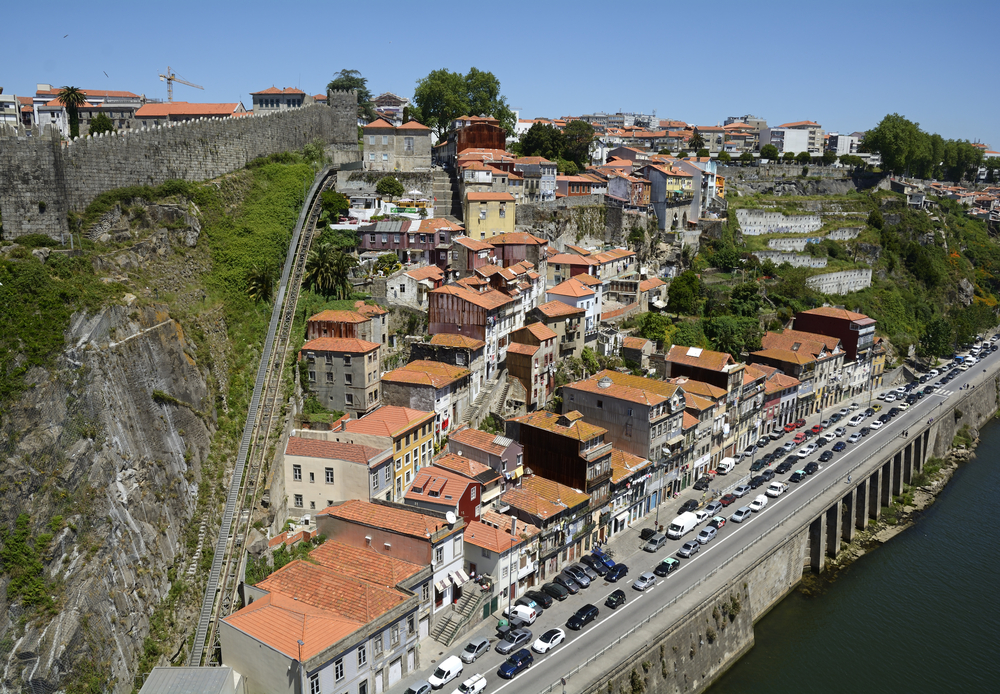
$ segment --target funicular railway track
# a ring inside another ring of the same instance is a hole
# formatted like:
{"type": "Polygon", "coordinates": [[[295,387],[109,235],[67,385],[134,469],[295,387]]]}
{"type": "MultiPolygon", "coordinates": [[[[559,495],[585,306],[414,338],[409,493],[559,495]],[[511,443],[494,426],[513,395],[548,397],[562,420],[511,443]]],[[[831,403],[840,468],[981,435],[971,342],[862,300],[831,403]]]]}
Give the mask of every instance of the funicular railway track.
{"type": "Polygon", "coordinates": [[[244,570],[246,538],[252,523],[253,509],[265,470],[269,439],[276,425],[280,426],[283,366],[291,340],[293,322],[306,262],[320,212],[320,193],[333,187],[337,172],[326,169],[318,174],[307,196],[292,236],[282,273],[262,354],[240,446],[223,514],[194,641],[188,664],[195,666],[202,665],[206,646],[210,649],[206,664],[212,664],[218,644],[218,622],[238,605],[238,586],[244,570]]]}

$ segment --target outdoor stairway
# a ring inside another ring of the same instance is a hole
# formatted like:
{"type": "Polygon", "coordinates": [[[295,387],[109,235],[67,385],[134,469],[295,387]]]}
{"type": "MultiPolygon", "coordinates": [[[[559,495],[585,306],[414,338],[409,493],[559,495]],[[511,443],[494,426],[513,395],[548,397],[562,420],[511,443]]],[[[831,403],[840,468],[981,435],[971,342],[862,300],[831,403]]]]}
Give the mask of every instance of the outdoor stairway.
{"type": "Polygon", "coordinates": [[[450,646],[471,622],[475,621],[486,595],[473,581],[466,584],[469,588],[463,591],[463,595],[457,604],[453,606],[453,611],[445,618],[441,620],[431,633],[432,638],[445,646],[450,646]]]}
{"type": "Polygon", "coordinates": [[[432,173],[433,187],[433,196],[435,200],[435,216],[447,219],[457,224],[461,224],[462,208],[460,193],[457,177],[451,172],[434,169],[432,173]]]}
{"type": "Polygon", "coordinates": [[[488,408],[494,388],[498,385],[498,381],[494,379],[486,381],[469,410],[470,414],[469,419],[470,423],[473,427],[478,426],[481,420],[480,418],[484,416],[483,411],[485,408],[488,414],[488,408]]]}

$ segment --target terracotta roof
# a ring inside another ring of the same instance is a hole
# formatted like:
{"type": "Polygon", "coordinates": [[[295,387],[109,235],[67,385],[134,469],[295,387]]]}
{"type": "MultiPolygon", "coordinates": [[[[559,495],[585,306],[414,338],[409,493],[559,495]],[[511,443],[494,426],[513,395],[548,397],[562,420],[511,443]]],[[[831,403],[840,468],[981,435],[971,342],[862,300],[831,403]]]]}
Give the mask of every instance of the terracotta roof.
{"type": "Polygon", "coordinates": [[[356,311],[342,310],[325,310],[310,317],[307,321],[328,321],[344,323],[361,323],[366,322],[371,319],[356,311]]]}
{"type": "Polygon", "coordinates": [[[587,494],[557,482],[535,475],[525,475],[522,479],[522,488],[538,495],[556,505],[563,504],[571,509],[583,504],[589,503],[590,498],[587,494]]]}
{"type": "Polygon", "coordinates": [[[431,337],[430,344],[437,345],[470,349],[474,350],[484,348],[485,342],[467,336],[445,333],[439,333],[431,337]]]}
{"type": "Polygon", "coordinates": [[[175,101],[171,103],[146,103],[136,110],[135,118],[152,117],[163,117],[173,115],[211,116],[229,116],[235,113],[240,105],[239,103],[192,103],[175,101]]]}
{"type": "Polygon", "coordinates": [[[607,429],[584,422],[581,414],[576,411],[561,415],[542,410],[513,418],[523,426],[531,426],[549,431],[574,440],[587,441],[607,433],[607,429]]]}
{"type": "Polygon", "coordinates": [[[543,341],[558,338],[557,334],[541,322],[534,322],[524,327],[536,338],[543,341]]]}
{"type": "MultiPolygon", "coordinates": [[[[80,91],[88,97],[99,97],[110,98],[114,97],[125,98],[140,98],[137,94],[127,91],[80,89],[80,91]]],[[[59,87],[53,89],[36,91],[36,95],[57,95],[62,91],[59,87]]]]}
{"type": "Polygon", "coordinates": [[[685,393],[690,393],[716,401],[725,397],[728,392],[724,389],[705,382],[681,377],[669,379],[669,382],[677,385],[683,389],[685,393]]]}
{"type": "Polygon", "coordinates": [[[431,129],[426,126],[414,120],[410,120],[405,123],[397,128],[397,130],[424,130],[428,131],[431,129]]]}
{"type": "Polygon", "coordinates": [[[500,474],[488,466],[454,453],[447,453],[432,462],[432,466],[443,468],[461,476],[479,481],[485,484],[501,478],[500,474]]]}
{"type": "Polygon", "coordinates": [[[648,460],[621,450],[616,448],[612,448],[611,462],[612,472],[612,482],[616,484],[622,482],[637,472],[646,468],[652,466],[652,462],[648,460]]]}
{"type": "MultiPolygon", "coordinates": [[[[65,107],[65,105],[60,98],[56,98],[49,101],[44,104],[44,106],[59,107],[65,107]]],[[[96,106],[88,102],[85,102],[77,108],[84,109],[89,108],[93,108],[96,106]]]]}
{"type": "Polygon", "coordinates": [[[569,249],[582,256],[587,256],[591,255],[591,251],[581,247],[574,245],[567,245],[566,248],[569,249]]]}
{"type": "Polygon", "coordinates": [[[344,424],[344,431],[356,433],[363,433],[394,438],[419,425],[434,418],[435,412],[425,412],[398,406],[382,406],[360,419],[354,420],[347,420],[344,424]]]}
{"type": "Polygon", "coordinates": [[[444,280],[444,272],[436,265],[429,265],[424,267],[405,272],[404,274],[416,280],[422,280],[426,279],[437,280],[444,280]]]}
{"type": "Polygon", "coordinates": [[[828,306],[818,308],[801,312],[807,314],[853,321],[865,321],[866,326],[869,320],[873,324],[876,321],[864,314],[853,312],[845,309],[841,309],[828,306]]]}
{"type": "Polygon", "coordinates": [[[470,447],[499,457],[515,442],[503,436],[493,434],[475,429],[467,428],[450,433],[449,438],[449,450],[453,442],[463,446],[470,447]]]}
{"type": "Polygon", "coordinates": [[[650,340],[639,337],[628,336],[623,338],[623,347],[629,349],[641,350],[646,346],[651,344],[650,340]]]}
{"type": "Polygon", "coordinates": [[[422,468],[417,472],[411,485],[404,494],[404,498],[411,501],[418,500],[428,503],[437,504],[445,506],[456,506],[470,485],[476,483],[469,479],[444,468],[436,468],[432,466],[422,468]]]}
{"type": "Polygon", "coordinates": [[[772,394],[780,391],[798,386],[801,382],[796,378],[781,373],[777,373],[765,382],[765,393],[772,394]]]}
{"type": "Polygon", "coordinates": [[[441,388],[470,374],[469,369],[440,362],[425,360],[416,360],[381,376],[383,382],[406,383],[420,385],[429,385],[435,388],[441,388]]]}
{"type": "Polygon", "coordinates": [[[519,157],[515,159],[515,163],[524,165],[545,164],[554,165],[555,163],[543,157],[537,156],[533,156],[529,157],[519,157]]]}
{"type": "Polygon", "coordinates": [[[544,521],[556,515],[565,510],[565,506],[552,503],[538,494],[525,488],[514,488],[505,492],[501,497],[502,501],[513,508],[523,511],[529,515],[544,521]]]}
{"type": "Polygon", "coordinates": [[[375,350],[379,348],[379,344],[358,339],[352,338],[339,338],[321,337],[309,341],[304,344],[301,351],[343,352],[348,353],[366,353],[375,350]]]}
{"type": "Polygon", "coordinates": [[[554,300],[536,307],[540,312],[547,317],[551,318],[584,313],[584,309],[571,306],[560,301],[554,300]]]}
{"type": "MultiPolygon", "coordinates": [[[[296,88],[289,88],[279,89],[273,86],[261,91],[251,93],[251,95],[265,94],[269,95],[274,94],[305,94],[305,92],[296,88]]],[[[324,94],[324,98],[326,98],[324,94]]]]}
{"type": "Polygon", "coordinates": [[[764,350],[778,349],[805,353],[818,358],[822,354],[826,351],[826,347],[824,343],[819,341],[809,339],[805,339],[792,335],[788,335],[784,333],[774,333],[769,331],[762,337],[762,346],[764,350]]]}
{"type": "Polygon", "coordinates": [[[395,130],[395,126],[380,118],[364,126],[364,129],[391,129],[395,130]]]}
{"type": "Polygon", "coordinates": [[[685,430],[695,427],[699,424],[699,419],[693,415],[686,411],[683,414],[682,429],[685,430]]]}
{"type": "Polygon", "coordinates": [[[669,351],[666,356],[666,361],[693,366],[714,371],[724,371],[726,366],[734,365],[735,361],[730,354],[701,349],[694,353],[695,348],[685,346],[675,345],[669,351]]]}
{"type": "Polygon", "coordinates": [[[652,405],[660,404],[676,394],[679,389],[678,385],[662,380],[643,377],[611,370],[602,370],[585,381],[581,381],[565,386],[571,388],[580,387],[591,392],[617,394],[625,399],[652,405]],[[599,388],[600,381],[605,378],[611,379],[612,385],[606,388],[599,388]]]}
{"type": "Polygon", "coordinates": [[[777,361],[802,365],[817,361],[816,358],[809,354],[796,352],[785,349],[765,349],[757,351],[751,353],[751,356],[770,359],[777,361]]]}
{"type": "Polygon", "coordinates": [[[644,292],[668,284],[659,277],[653,277],[640,282],[639,286],[639,290],[644,292]]]}
{"type": "Polygon", "coordinates": [[[511,302],[512,298],[503,293],[495,290],[484,292],[475,292],[463,286],[451,284],[430,291],[431,294],[448,294],[462,299],[468,302],[486,309],[491,309],[499,307],[511,302]]]}
{"type": "Polygon", "coordinates": [[[358,500],[350,500],[338,505],[332,506],[320,511],[318,515],[327,515],[331,517],[414,537],[428,539],[434,534],[449,527],[446,520],[417,511],[358,500]]]}
{"type": "Polygon", "coordinates": [[[552,295],[576,297],[586,297],[595,295],[594,291],[582,283],[572,278],[547,290],[547,295],[552,295]]]}
{"type": "Polygon", "coordinates": [[[488,278],[495,274],[502,272],[503,267],[492,264],[485,264],[475,269],[475,272],[485,278],[488,278]]]}
{"type": "Polygon", "coordinates": [[[549,258],[548,262],[554,264],[564,264],[590,266],[600,264],[589,256],[584,256],[573,254],[560,253],[549,258]]]}
{"type": "Polygon", "coordinates": [[[743,385],[748,385],[754,381],[765,378],[767,374],[758,366],[747,364],[743,370],[743,385]]]}
{"type": "Polygon", "coordinates": [[[541,348],[538,346],[512,342],[508,345],[507,350],[508,354],[512,353],[526,355],[533,355],[541,348]]]}
{"type": "Polygon", "coordinates": [[[478,521],[473,521],[467,524],[463,538],[464,542],[501,555],[524,542],[520,537],[515,537],[506,531],[478,521]]]}
{"type": "Polygon", "coordinates": [[[418,564],[382,554],[372,547],[356,547],[329,540],[309,552],[309,560],[343,575],[384,586],[395,586],[421,571],[424,567],[418,564]]]}
{"type": "Polygon", "coordinates": [[[360,300],[355,303],[355,311],[365,317],[369,317],[379,315],[383,315],[389,312],[377,305],[366,304],[364,301],[360,300]]]}
{"type": "Polygon", "coordinates": [[[715,403],[705,398],[685,392],[684,395],[685,403],[685,407],[701,411],[711,409],[715,407],[715,403]]]}
{"type": "Polygon", "coordinates": [[[499,528],[506,533],[510,534],[514,528],[514,521],[517,520],[516,525],[517,536],[522,534],[527,535],[529,539],[536,535],[541,531],[536,526],[508,515],[503,514],[490,510],[483,510],[479,521],[485,524],[499,528]]]}
{"type": "Polygon", "coordinates": [[[601,314],[601,320],[605,321],[626,313],[639,306],[634,302],[627,305],[601,314]]]}
{"type": "Polygon", "coordinates": [[[546,245],[547,241],[531,234],[526,232],[512,232],[508,233],[500,234],[490,237],[490,244],[495,246],[500,245],[546,245]]]}
{"type": "Polygon", "coordinates": [[[777,127],[784,128],[793,128],[801,126],[820,127],[819,124],[811,121],[800,121],[796,122],[786,123],[777,127]]]}
{"type": "Polygon", "coordinates": [[[810,340],[823,343],[826,347],[828,351],[832,351],[839,346],[841,341],[839,337],[824,335],[819,333],[790,329],[786,329],[778,334],[795,337],[804,340],[810,340]]]}
{"type": "Polygon", "coordinates": [[[390,449],[381,450],[363,445],[290,436],[286,446],[285,454],[289,455],[347,461],[367,466],[388,451],[391,453],[390,449]]]}
{"type": "Polygon", "coordinates": [[[321,101],[325,102],[328,98],[327,94],[317,94],[312,97],[315,101],[321,101]]]}
{"type": "Polygon", "coordinates": [[[577,275],[574,275],[571,279],[590,287],[603,286],[603,281],[591,275],[585,273],[581,273],[577,275]]]}
{"type": "Polygon", "coordinates": [[[602,387],[599,382],[593,378],[569,384],[563,387],[565,392],[577,390],[644,405],[653,406],[666,402],[667,398],[653,391],[624,384],[615,383],[602,387]]]}
{"type": "Polygon", "coordinates": [[[466,194],[466,200],[474,202],[486,202],[490,201],[505,202],[513,202],[514,200],[513,196],[509,193],[499,192],[500,193],[490,192],[470,192],[466,194]]]}

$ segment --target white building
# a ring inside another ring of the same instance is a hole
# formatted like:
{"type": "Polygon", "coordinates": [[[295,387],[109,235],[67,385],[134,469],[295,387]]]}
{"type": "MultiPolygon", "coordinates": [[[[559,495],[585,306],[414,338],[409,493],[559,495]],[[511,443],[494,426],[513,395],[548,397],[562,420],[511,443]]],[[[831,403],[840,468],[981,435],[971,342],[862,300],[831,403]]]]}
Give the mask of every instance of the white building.
{"type": "Polygon", "coordinates": [[[808,131],[780,127],[776,128],[766,128],[761,130],[759,140],[760,149],[769,144],[774,145],[781,154],[788,152],[797,154],[804,151],[809,151],[809,135],[808,131]]]}
{"type": "Polygon", "coordinates": [[[836,133],[830,133],[826,145],[826,150],[833,152],[839,156],[846,155],[857,155],[860,142],[860,138],[856,136],[836,133]]]}

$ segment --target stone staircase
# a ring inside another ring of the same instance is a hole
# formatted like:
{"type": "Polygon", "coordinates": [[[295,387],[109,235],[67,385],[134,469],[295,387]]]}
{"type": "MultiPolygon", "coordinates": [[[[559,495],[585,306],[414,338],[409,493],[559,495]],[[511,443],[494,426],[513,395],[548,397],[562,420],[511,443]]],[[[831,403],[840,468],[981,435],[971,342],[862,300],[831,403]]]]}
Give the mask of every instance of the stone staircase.
{"type": "Polygon", "coordinates": [[[483,591],[473,582],[468,582],[468,588],[464,592],[462,597],[447,617],[441,620],[431,633],[431,637],[446,647],[452,645],[456,639],[464,633],[470,624],[476,622],[483,603],[488,596],[487,592],[483,591]]]}
{"type": "Polygon", "coordinates": [[[509,388],[507,380],[507,372],[505,368],[495,379],[486,380],[482,389],[470,408],[468,420],[471,427],[476,428],[491,414],[495,403],[499,402],[501,411],[509,388]],[[498,398],[498,390],[502,386],[502,395],[498,398]]]}
{"type": "Polygon", "coordinates": [[[432,172],[433,190],[433,196],[435,200],[435,215],[448,220],[461,225],[462,214],[462,204],[457,176],[454,171],[448,172],[435,168],[432,172]]]}

